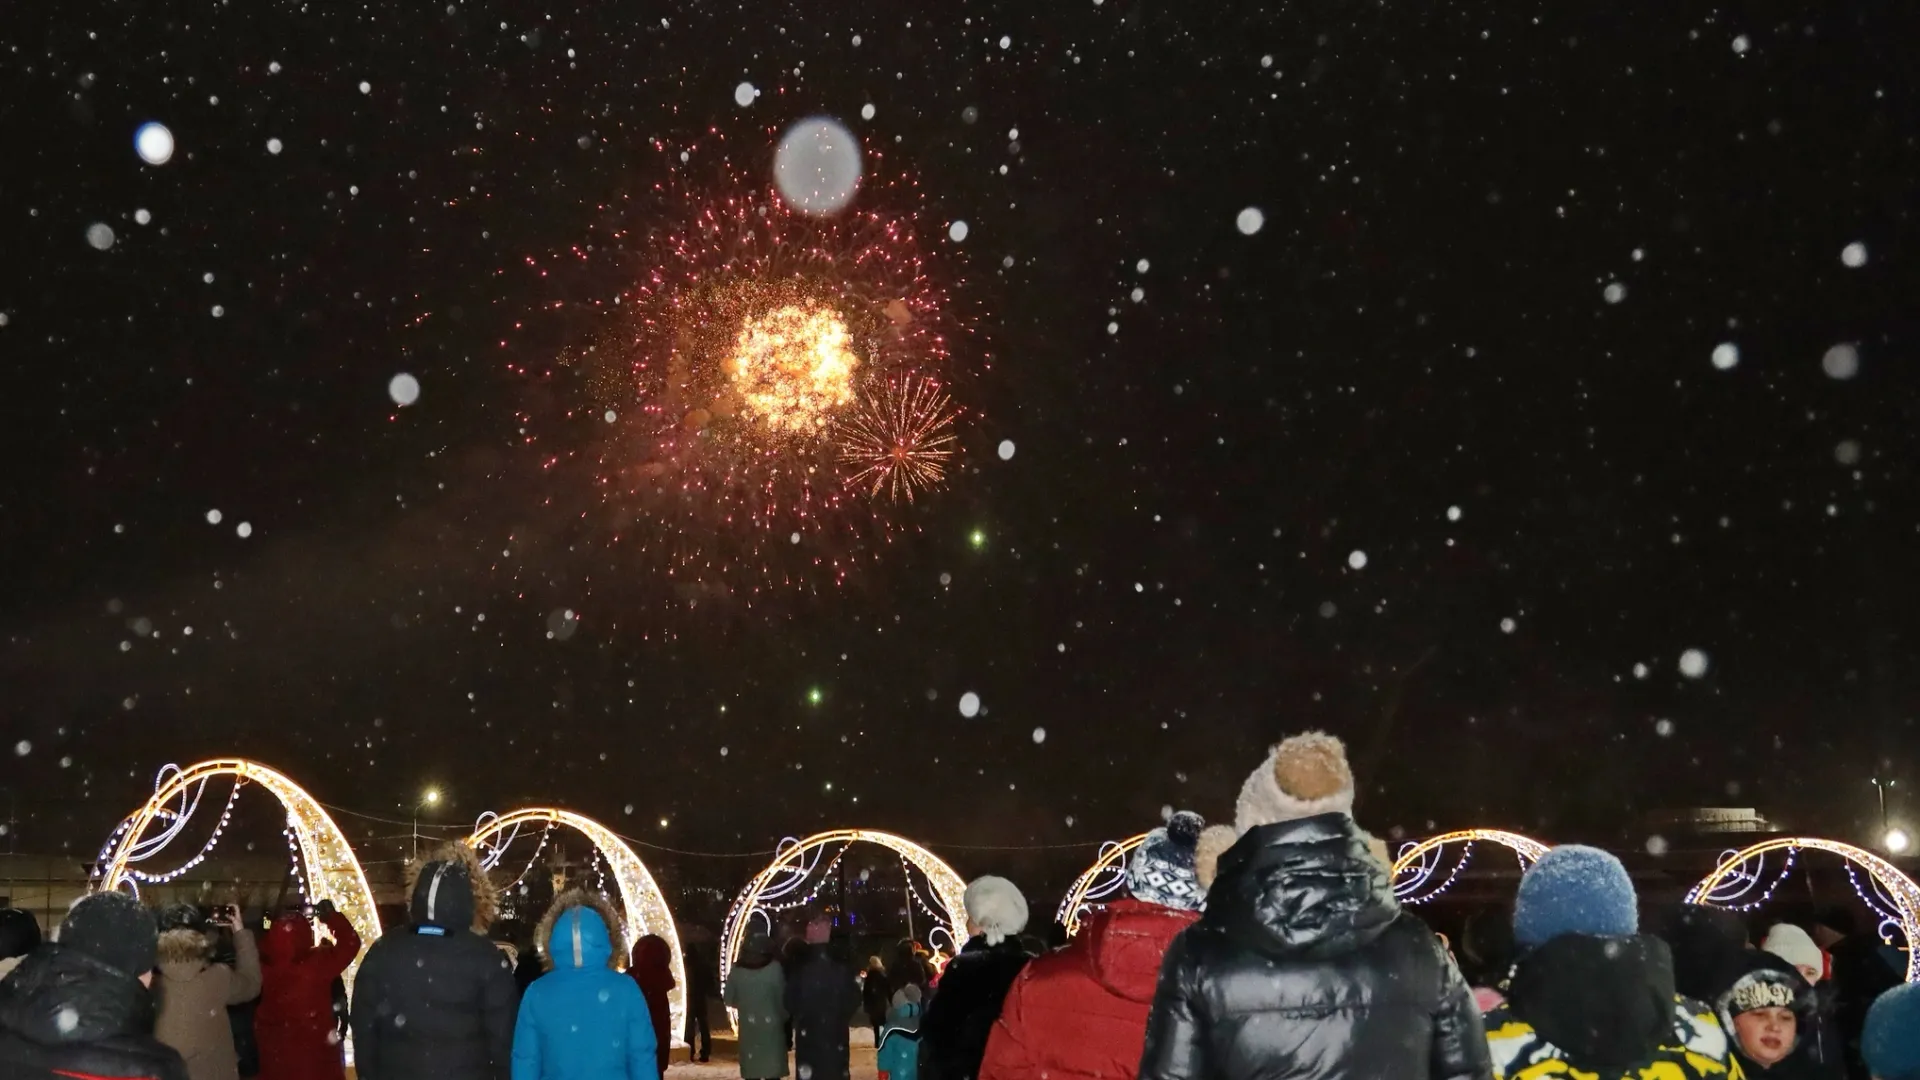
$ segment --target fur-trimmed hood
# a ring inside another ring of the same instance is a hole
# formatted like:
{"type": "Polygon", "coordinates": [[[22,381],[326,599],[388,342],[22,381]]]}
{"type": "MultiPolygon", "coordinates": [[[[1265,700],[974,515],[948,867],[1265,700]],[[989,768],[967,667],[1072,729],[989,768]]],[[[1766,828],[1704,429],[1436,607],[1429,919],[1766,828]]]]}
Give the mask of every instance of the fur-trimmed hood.
{"type": "Polygon", "coordinates": [[[581,889],[571,889],[557,897],[539,923],[534,937],[544,971],[556,970],[553,939],[557,927],[563,936],[560,946],[568,967],[578,966],[573,962],[576,955],[589,964],[600,963],[613,970],[621,970],[628,955],[623,926],[610,904],[603,896],[581,889]],[[569,913],[581,909],[598,917],[601,926],[596,930],[592,918],[580,917],[563,919],[569,913]]]}
{"type": "Polygon", "coordinates": [[[193,965],[203,965],[210,960],[212,944],[202,931],[187,927],[178,927],[162,932],[159,937],[157,960],[158,966],[165,967],[171,966],[182,967],[193,965]]]}
{"type": "Polygon", "coordinates": [[[439,846],[422,859],[415,860],[407,866],[405,878],[405,894],[410,897],[415,894],[420,875],[425,867],[437,862],[457,862],[465,866],[472,894],[472,930],[484,934],[496,919],[499,911],[499,894],[483,865],[477,851],[463,841],[450,841],[439,846]]]}

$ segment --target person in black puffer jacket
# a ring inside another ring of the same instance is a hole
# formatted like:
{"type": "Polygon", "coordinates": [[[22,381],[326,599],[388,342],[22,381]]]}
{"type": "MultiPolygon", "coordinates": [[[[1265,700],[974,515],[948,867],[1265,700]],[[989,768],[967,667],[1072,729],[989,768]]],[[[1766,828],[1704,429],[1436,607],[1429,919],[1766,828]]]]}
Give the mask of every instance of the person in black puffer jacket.
{"type": "Polygon", "coordinates": [[[147,988],[158,953],[158,930],[154,916],[127,894],[109,891],[85,897],[68,912],[53,943],[37,946],[0,984],[0,1076],[8,1080],[34,1080],[93,1076],[147,1080],[188,1080],[188,1071],[179,1053],[152,1037],[155,1008],[147,988]]]}
{"type": "Polygon", "coordinates": [[[519,996],[507,955],[476,931],[476,880],[488,899],[492,894],[477,860],[463,843],[449,844],[421,868],[410,897],[412,925],[383,935],[366,954],[355,981],[351,1018],[357,1074],[363,1080],[418,1080],[435,1077],[463,1080],[508,1080],[519,996]]]}
{"type": "Polygon", "coordinates": [[[1308,733],[1283,740],[1242,786],[1233,829],[1208,829],[1196,859],[1202,882],[1210,884],[1204,915],[1175,939],[1162,963],[1138,1075],[1143,1080],[1482,1080],[1489,1075],[1489,1052],[1477,1006],[1445,949],[1426,926],[1396,905],[1383,852],[1352,820],[1353,782],[1341,742],[1323,733],[1308,733]]]}
{"type": "Polygon", "coordinates": [[[1018,888],[1008,879],[989,875],[977,879],[968,886],[963,897],[971,936],[959,954],[945,966],[919,1026],[918,1080],[971,1080],[978,1075],[991,1033],[1011,986],[1031,958],[1017,939],[1028,921],[1028,906],[1018,888]]]}

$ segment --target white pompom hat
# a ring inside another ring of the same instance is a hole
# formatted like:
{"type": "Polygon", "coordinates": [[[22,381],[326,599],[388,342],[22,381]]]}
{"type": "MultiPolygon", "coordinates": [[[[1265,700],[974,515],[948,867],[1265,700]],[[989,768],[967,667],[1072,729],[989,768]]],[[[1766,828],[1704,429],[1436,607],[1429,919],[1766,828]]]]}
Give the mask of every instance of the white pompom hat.
{"type": "Polygon", "coordinates": [[[1017,886],[1003,877],[988,875],[976,879],[966,887],[963,900],[970,930],[984,936],[988,945],[997,945],[1008,937],[1017,935],[1025,929],[1029,915],[1027,902],[1017,886]]]}

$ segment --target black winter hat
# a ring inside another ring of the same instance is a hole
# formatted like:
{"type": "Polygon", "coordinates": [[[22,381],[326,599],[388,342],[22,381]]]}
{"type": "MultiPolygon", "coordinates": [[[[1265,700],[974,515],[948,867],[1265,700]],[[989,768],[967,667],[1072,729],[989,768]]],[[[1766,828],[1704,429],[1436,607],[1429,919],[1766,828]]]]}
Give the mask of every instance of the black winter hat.
{"type": "Polygon", "coordinates": [[[203,912],[195,905],[184,903],[174,903],[160,910],[158,914],[158,930],[162,933],[177,929],[186,929],[204,932],[210,924],[203,912]]]}
{"type": "Polygon", "coordinates": [[[8,959],[23,956],[39,945],[42,939],[37,919],[29,912],[15,908],[0,909],[0,959],[8,959]]]}
{"type": "Polygon", "coordinates": [[[62,946],[82,953],[135,979],[152,970],[157,962],[158,930],[154,916],[134,898],[124,893],[112,891],[87,895],[70,908],[57,933],[56,940],[62,946]]]}

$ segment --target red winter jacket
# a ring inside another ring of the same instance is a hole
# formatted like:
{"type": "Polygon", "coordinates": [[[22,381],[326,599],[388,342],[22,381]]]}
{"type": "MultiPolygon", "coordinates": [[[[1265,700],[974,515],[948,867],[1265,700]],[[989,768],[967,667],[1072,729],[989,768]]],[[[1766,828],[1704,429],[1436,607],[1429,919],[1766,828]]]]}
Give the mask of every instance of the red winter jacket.
{"type": "Polygon", "coordinates": [[[1030,962],[1012,985],[989,1040],[977,1080],[1125,1080],[1136,1076],[1143,1049],[1146,1025],[1163,955],[1175,936],[1196,920],[1199,914],[1132,900],[1122,900],[1091,916],[1068,947],[1030,962]]]}
{"type": "MultiPolygon", "coordinates": [[[[628,973],[638,985],[647,1006],[655,1034],[657,1062],[663,1077],[668,1066],[671,1054],[670,993],[677,985],[671,971],[671,952],[668,943],[658,935],[648,934],[638,939],[631,952],[628,973]]],[[[704,1007],[704,1002],[696,1002],[689,999],[688,1008],[704,1007]]]]}
{"type": "Polygon", "coordinates": [[[318,947],[313,944],[312,929],[304,918],[277,918],[260,946],[263,986],[254,1021],[260,1064],[259,1080],[342,1080],[344,1074],[343,1052],[333,1010],[332,985],[358,955],[361,942],[349,919],[337,912],[321,916],[335,943],[318,947]]]}

